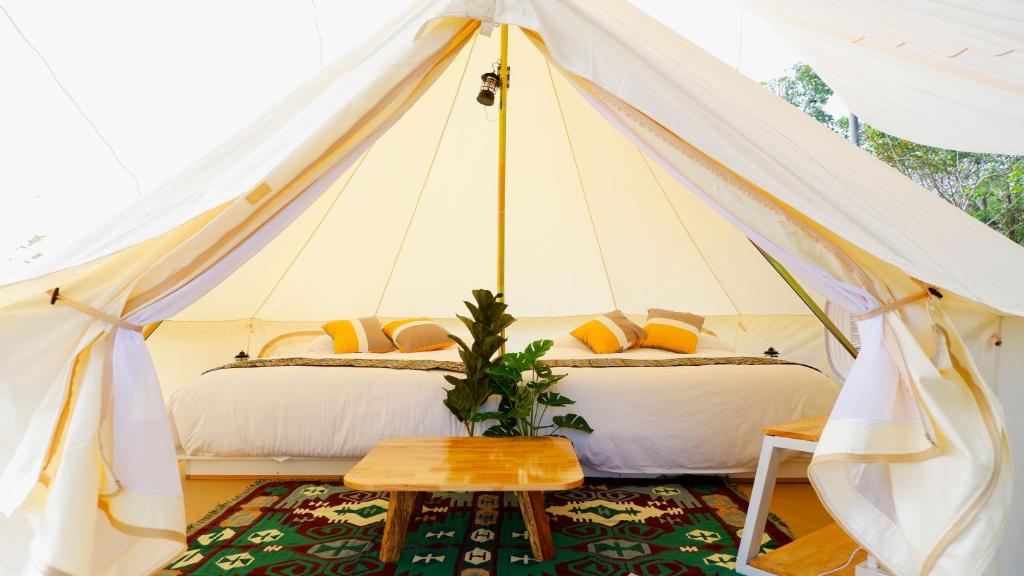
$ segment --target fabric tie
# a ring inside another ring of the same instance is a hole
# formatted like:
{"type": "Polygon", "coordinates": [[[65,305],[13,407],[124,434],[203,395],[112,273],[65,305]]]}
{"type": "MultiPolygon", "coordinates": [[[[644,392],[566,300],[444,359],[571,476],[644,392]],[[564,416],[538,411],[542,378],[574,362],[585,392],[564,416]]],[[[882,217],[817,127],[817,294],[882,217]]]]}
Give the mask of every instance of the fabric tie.
{"type": "Polygon", "coordinates": [[[862,321],[870,319],[900,308],[906,305],[922,300],[927,299],[931,294],[927,289],[920,292],[912,294],[888,304],[880,306],[863,314],[854,316],[857,321],[862,321]]]}
{"type": "Polygon", "coordinates": [[[47,292],[51,299],[51,304],[59,300],[84,313],[119,328],[139,332],[143,332],[143,327],[127,322],[120,318],[111,315],[85,304],[66,297],[59,292],[59,287],[47,292]]]}

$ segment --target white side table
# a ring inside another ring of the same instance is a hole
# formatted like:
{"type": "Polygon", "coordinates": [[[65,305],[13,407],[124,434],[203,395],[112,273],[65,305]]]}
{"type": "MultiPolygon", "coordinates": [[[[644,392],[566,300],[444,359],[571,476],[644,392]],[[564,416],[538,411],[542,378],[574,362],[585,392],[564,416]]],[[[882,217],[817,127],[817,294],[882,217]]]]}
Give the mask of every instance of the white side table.
{"type": "MultiPolygon", "coordinates": [[[[859,547],[837,524],[833,523],[777,549],[758,556],[783,450],[792,450],[813,453],[828,416],[821,416],[765,428],[762,449],[754,481],[747,514],[734,568],[738,573],[748,576],[815,576],[843,565],[859,547]]],[[[856,566],[867,555],[861,550],[857,558],[834,576],[855,575],[856,566]]]]}

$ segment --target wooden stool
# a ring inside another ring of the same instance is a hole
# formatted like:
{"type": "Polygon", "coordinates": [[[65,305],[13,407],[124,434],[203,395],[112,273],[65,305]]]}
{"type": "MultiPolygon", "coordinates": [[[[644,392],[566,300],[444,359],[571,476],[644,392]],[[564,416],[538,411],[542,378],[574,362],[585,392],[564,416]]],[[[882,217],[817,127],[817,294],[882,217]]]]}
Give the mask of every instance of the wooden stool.
{"type": "MultiPolygon", "coordinates": [[[[777,549],[758,556],[783,449],[813,453],[828,416],[819,416],[765,428],[762,449],[751,494],[749,506],[735,564],[735,571],[746,576],[815,576],[843,565],[859,546],[837,524],[833,523],[777,549]]],[[[867,555],[862,551],[857,553],[858,557],[842,570],[829,576],[854,576],[857,563],[867,555]]]]}

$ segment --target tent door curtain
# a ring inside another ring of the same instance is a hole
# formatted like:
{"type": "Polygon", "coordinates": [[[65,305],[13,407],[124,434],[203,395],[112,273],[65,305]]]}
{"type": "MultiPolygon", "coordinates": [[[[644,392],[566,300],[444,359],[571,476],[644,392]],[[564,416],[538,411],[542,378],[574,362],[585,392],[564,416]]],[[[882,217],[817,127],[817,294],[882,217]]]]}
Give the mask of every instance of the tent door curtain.
{"type": "MultiPolygon", "coordinates": [[[[956,426],[948,428],[935,421],[924,421],[919,404],[929,383],[905,368],[904,347],[921,351],[922,342],[929,342],[933,331],[926,311],[923,325],[915,321],[917,338],[896,340],[890,327],[907,332],[904,316],[920,320],[921,312],[929,309],[918,283],[902,281],[906,296],[882,298],[893,289],[874,280],[844,250],[761,190],[635,109],[579,77],[567,74],[595,107],[630,138],[721,213],[757,245],[814,288],[858,315],[870,316],[859,324],[862,348],[848,376],[810,468],[810,476],[829,511],[856,540],[896,574],[922,574],[942,560],[957,565],[959,550],[994,539],[981,525],[964,520],[963,510],[971,510],[973,517],[988,513],[1005,522],[1010,469],[991,454],[1000,452],[1006,435],[998,418],[985,418],[985,427],[996,427],[995,436],[935,446],[934,437],[961,437],[956,426]],[[946,474],[956,474],[965,466],[980,471],[954,493],[945,495],[945,506],[911,497],[919,489],[925,461],[946,474]],[[784,234],[772,234],[773,239],[786,241],[785,249],[762,234],[772,232],[749,224],[723,206],[746,205],[746,213],[761,211],[768,213],[748,222],[783,222],[787,224],[784,234]],[[857,476],[865,460],[875,461],[873,480],[851,485],[844,475],[857,476]],[[920,555],[918,545],[925,527],[912,522],[897,524],[907,517],[929,519],[926,555],[920,555]],[[905,503],[901,517],[894,514],[896,502],[905,503]],[[889,525],[891,530],[877,531],[878,525],[889,525]],[[805,258],[817,258],[818,267],[805,258]],[[832,256],[822,262],[821,252],[832,256]],[[843,471],[827,475],[826,469],[843,471]]],[[[921,402],[930,415],[945,412],[939,421],[958,422],[967,429],[978,430],[980,415],[993,414],[988,398],[966,396],[961,406],[940,406],[921,402]]],[[[941,377],[943,385],[957,387],[963,396],[967,387],[941,377]]]]}

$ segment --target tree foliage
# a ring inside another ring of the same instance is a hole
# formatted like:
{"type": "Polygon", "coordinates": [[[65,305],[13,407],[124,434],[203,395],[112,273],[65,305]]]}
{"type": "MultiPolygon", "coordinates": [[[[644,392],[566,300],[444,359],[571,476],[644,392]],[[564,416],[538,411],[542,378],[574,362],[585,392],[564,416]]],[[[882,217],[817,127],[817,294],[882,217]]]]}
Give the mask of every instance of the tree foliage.
{"type": "Polygon", "coordinates": [[[824,109],[833,93],[830,87],[806,64],[797,64],[792,67],[792,73],[763,83],[768,89],[817,120],[817,121],[839,132],[836,119],[824,109]]]}
{"type": "MultiPolygon", "coordinates": [[[[1024,157],[950,150],[921,145],[893,136],[862,123],[860,137],[862,147],[924,187],[1017,243],[1024,244],[1024,157]]],[[[764,86],[845,138],[849,129],[848,118],[835,119],[825,108],[833,92],[808,64],[796,64],[788,75],[765,82],[764,86]]]]}

